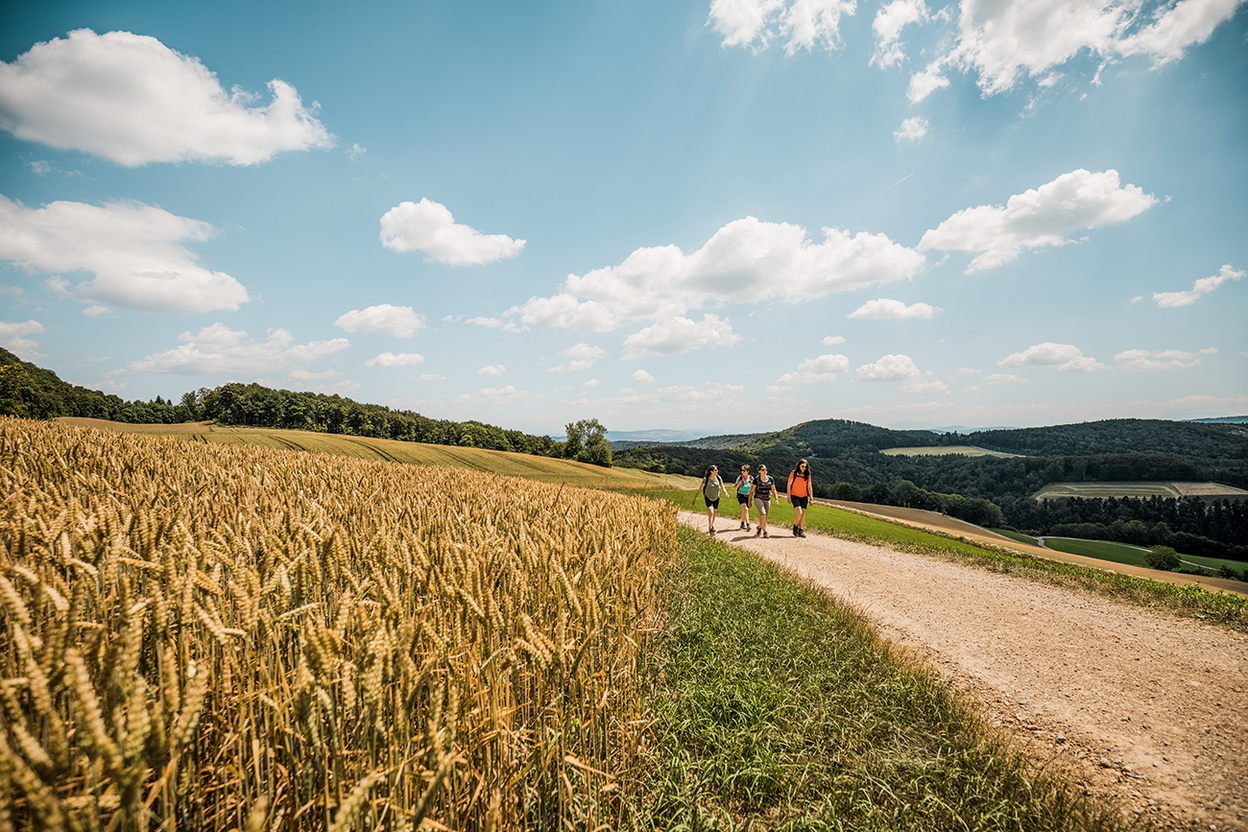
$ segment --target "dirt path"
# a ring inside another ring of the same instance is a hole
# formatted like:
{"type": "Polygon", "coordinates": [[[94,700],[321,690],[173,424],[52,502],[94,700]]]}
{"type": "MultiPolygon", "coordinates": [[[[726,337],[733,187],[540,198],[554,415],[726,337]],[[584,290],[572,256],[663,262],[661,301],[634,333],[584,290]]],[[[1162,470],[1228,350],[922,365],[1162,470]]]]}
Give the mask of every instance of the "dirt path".
{"type": "MultiPolygon", "coordinates": [[[[737,521],[718,520],[718,539],[753,550],[826,588],[870,617],[889,640],[925,656],[935,668],[980,700],[992,722],[1009,727],[1045,759],[1057,755],[1072,764],[1090,790],[1119,794],[1126,812],[1137,812],[1162,827],[1209,830],[1248,829],[1248,636],[1078,592],[881,547],[816,535],[797,540],[786,527],[768,541],[737,530],[737,521]]],[[[681,521],[705,532],[705,514],[681,511],[681,521]]]]}

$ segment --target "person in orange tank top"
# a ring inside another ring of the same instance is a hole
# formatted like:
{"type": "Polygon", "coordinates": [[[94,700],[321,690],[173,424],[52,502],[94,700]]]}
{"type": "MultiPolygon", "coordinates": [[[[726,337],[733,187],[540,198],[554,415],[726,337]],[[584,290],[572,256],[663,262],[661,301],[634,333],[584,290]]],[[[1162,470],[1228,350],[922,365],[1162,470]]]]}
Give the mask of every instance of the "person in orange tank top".
{"type": "Polygon", "coordinates": [[[790,501],[795,511],[795,518],[793,528],[794,537],[805,537],[804,530],[804,519],[810,496],[813,491],[812,476],[809,464],[806,459],[801,459],[794,470],[789,474],[787,489],[790,501]]]}

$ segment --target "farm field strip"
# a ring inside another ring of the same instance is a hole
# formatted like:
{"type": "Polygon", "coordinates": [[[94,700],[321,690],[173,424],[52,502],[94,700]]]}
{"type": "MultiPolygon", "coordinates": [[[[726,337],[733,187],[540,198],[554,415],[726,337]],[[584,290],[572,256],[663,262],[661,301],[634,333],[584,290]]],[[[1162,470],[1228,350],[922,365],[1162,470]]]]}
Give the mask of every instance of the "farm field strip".
{"type": "Polygon", "coordinates": [[[1236,487],[1210,482],[1197,483],[1191,482],[1075,482],[1071,483],[1052,483],[1038,490],[1032,497],[1038,500],[1071,497],[1093,498],[1150,497],[1154,496],[1172,498],[1191,496],[1212,499],[1235,499],[1248,498],[1248,491],[1236,487]]]}
{"type": "Polygon", "coordinates": [[[955,446],[898,447],[880,450],[880,453],[892,456],[920,456],[963,455],[972,457],[989,456],[1004,458],[1013,458],[1021,455],[985,449],[973,446],[961,445],[955,446]]]}
{"type": "Polygon", "coordinates": [[[207,445],[0,417],[0,600],[6,625],[0,632],[0,770],[16,798],[4,813],[19,828],[335,829],[392,828],[590,828],[617,824],[645,725],[638,671],[661,613],[662,591],[674,554],[673,515],[637,498],[450,469],[401,465],[240,445],[207,445]]]}

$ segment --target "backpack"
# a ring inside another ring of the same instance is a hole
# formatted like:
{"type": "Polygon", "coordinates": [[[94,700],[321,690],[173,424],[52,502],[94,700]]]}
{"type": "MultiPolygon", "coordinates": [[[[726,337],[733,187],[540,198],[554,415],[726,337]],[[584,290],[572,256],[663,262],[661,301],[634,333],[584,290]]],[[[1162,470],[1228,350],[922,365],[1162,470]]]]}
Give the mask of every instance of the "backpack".
{"type": "Polygon", "coordinates": [[[761,475],[755,478],[755,499],[766,500],[770,499],[772,492],[775,487],[775,480],[770,478],[765,482],[761,481],[761,475]]]}

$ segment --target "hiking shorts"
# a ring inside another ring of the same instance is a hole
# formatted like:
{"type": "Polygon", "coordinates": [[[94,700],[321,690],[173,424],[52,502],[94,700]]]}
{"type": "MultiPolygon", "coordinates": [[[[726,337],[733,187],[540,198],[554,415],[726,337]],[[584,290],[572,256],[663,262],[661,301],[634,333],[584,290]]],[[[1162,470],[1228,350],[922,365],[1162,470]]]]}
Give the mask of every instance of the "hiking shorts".
{"type": "Polygon", "coordinates": [[[808,496],[803,496],[799,497],[790,495],[790,503],[796,508],[806,509],[808,506],[808,496]]]}
{"type": "Polygon", "coordinates": [[[737,497],[739,504],[743,505],[747,505],[750,500],[750,493],[737,493],[737,497]]]}

